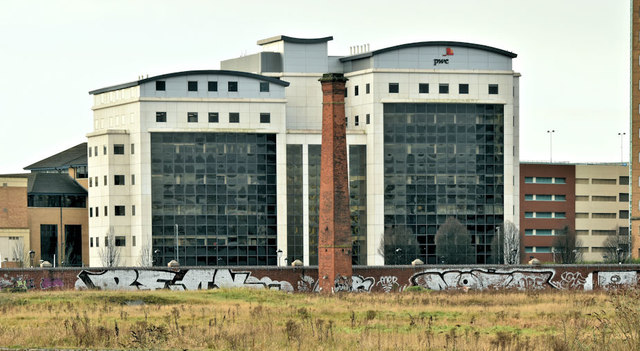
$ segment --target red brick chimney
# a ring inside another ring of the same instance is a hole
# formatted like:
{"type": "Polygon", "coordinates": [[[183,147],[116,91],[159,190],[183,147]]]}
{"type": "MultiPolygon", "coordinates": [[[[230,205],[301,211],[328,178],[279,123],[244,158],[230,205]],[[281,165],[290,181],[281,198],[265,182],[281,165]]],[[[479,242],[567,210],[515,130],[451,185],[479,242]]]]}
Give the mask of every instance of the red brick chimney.
{"type": "Polygon", "coordinates": [[[343,288],[345,283],[350,287],[352,272],[352,263],[351,252],[352,248],[350,222],[348,175],[346,140],[345,111],[344,99],[346,78],[340,73],[324,74],[320,81],[322,85],[323,97],[322,137],[321,156],[321,175],[319,207],[318,280],[322,292],[333,292],[337,277],[343,288]]]}

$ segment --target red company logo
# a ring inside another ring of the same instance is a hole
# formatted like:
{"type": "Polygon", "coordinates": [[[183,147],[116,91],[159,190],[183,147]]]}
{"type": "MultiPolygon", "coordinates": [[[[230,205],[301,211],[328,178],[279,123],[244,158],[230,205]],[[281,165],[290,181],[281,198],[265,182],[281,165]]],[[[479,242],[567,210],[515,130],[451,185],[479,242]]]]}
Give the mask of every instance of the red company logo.
{"type": "Polygon", "coordinates": [[[453,50],[450,48],[446,48],[446,53],[443,55],[441,56],[453,56],[454,54],[453,50]]]}

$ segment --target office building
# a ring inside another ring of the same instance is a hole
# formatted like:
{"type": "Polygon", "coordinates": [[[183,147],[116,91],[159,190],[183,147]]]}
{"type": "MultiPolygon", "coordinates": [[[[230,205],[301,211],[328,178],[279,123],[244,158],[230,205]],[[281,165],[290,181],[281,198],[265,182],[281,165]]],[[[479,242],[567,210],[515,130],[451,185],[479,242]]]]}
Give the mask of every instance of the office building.
{"type": "Polygon", "coordinates": [[[306,265],[317,264],[322,93],[318,79],[325,73],[343,73],[347,79],[345,102],[347,130],[353,263],[376,265],[385,263],[380,248],[384,238],[400,233],[414,236],[419,256],[401,258],[408,263],[418,257],[426,263],[437,263],[434,235],[448,217],[456,217],[470,231],[476,263],[489,262],[492,235],[503,220],[519,223],[518,142],[518,74],[512,70],[513,53],[484,45],[456,42],[417,42],[371,51],[365,46],[354,47],[348,56],[328,56],[328,45],[332,37],[306,39],[278,36],[258,41],[261,52],[223,61],[220,70],[174,72],[92,91],[95,128],[88,135],[88,146],[91,265],[100,265],[99,250],[109,232],[115,235],[125,266],[149,262],[162,265],[175,258],[183,265],[275,265],[299,259],[306,265]]]}
{"type": "Polygon", "coordinates": [[[629,249],[629,188],[628,165],[619,163],[582,164],[544,163],[523,163],[520,168],[521,182],[521,245],[524,249],[521,256],[521,261],[528,261],[532,256],[544,262],[561,263],[559,248],[555,241],[568,230],[575,232],[579,260],[589,262],[618,261],[626,257],[629,249]]]}

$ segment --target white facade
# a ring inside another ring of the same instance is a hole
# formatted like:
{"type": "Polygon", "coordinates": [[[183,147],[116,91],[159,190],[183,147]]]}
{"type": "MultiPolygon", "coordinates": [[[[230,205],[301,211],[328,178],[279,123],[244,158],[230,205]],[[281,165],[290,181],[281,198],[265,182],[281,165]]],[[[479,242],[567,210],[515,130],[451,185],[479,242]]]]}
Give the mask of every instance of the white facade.
{"type": "MultiPolygon", "coordinates": [[[[224,61],[220,65],[224,71],[185,72],[150,78],[124,85],[94,91],[94,131],[88,134],[88,144],[94,154],[89,157],[89,175],[100,184],[89,188],[89,206],[100,213],[90,218],[90,238],[103,238],[112,227],[117,236],[126,236],[122,265],[138,265],[141,261],[141,251],[151,248],[151,183],[150,132],[276,132],[278,153],[277,170],[278,247],[287,258],[287,211],[286,144],[300,144],[303,151],[303,213],[304,263],[309,265],[308,146],[321,144],[322,94],[318,80],[325,73],[344,73],[348,80],[346,86],[347,144],[366,145],[367,169],[367,265],[383,265],[384,259],[377,250],[384,233],[384,171],[383,108],[385,103],[442,103],[499,104],[504,106],[504,219],[519,224],[518,176],[519,162],[518,107],[519,74],[511,70],[511,61],[515,54],[493,48],[472,44],[448,42],[428,42],[411,44],[343,57],[328,57],[327,44],[333,38],[301,39],[280,36],[259,41],[263,51],[271,56],[252,56],[224,61]],[[229,124],[225,116],[230,112],[240,112],[240,124],[229,124]],[[207,123],[207,113],[219,112],[220,123],[207,123]],[[259,113],[271,113],[271,123],[260,124],[259,113]],[[259,82],[270,80],[270,92],[260,92],[259,82]],[[125,145],[124,155],[113,155],[114,144],[125,145]],[[166,122],[157,124],[155,114],[159,111],[166,112],[166,122]],[[208,81],[217,81],[218,91],[214,93],[207,91],[208,81]],[[198,112],[198,123],[186,121],[188,112],[198,112]],[[126,207],[125,216],[114,216],[115,205],[126,207]],[[227,92],[228,81],[238,82],[238,92],[227,92]],[[187,87],[189,81],[198,81],[198,92],[189,92],[187,87]],[[114,185],[114,175],[125,175],[125,185],[114,185]],[[449,84],[449,93],[443,95],[437,91],[440,84],[449,84]],[[166,91],[157,91],[155,81],[166,81],[166,91]],[[468,84],[468,94],[458,94],[458,84],[468,84]],[[389,83],[398,83],[398,93],[389,92],[389,83]],[[429,84],[429,93],[419,92],[419,84],[429,84]],[[489,94],[489,84],[498,86],[498,94],[489,94]],[[136,208],[136,216],[131,215],[132,205],[136,208]],[[108,215],[104,216],[104,206],[108,206],[108,215]],[[277,84],[274,78],[281,80],[283,84],[277,84]],[[136,183],[130,184],[133,175],[136,183]]],[[[99,247],[90,247],[92,266],[100,266],[99,247]]]]}

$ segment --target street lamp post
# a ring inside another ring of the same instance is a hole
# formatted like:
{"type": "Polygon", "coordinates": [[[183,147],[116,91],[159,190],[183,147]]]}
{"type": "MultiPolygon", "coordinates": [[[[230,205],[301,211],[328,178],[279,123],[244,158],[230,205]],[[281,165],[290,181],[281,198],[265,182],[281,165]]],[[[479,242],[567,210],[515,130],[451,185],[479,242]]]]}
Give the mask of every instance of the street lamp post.
{"type": "Polygon", "coordinates": [[[396,256],[395,258],[395,262],[397,265],[399,260],[401,261],[400,257],[402,253],[402,249],[400,248],[396,248],[395,252],[396,256]]]}
{"type": "Polygon", "coordinates": [[[176,262],[179,262],[179,250],[178,233],[178,224],[175,224],[175,237],[176,249],[175,258],[176,262]]]}
{"type": "Polygon", "coordinates": [[[552,137],[554,132],[555,134],[555,130],[547,130],[548,135],[549,133],[550,147],[550,163],[552,163],[552,137]]]}
{"type": "Polygon", "coordinates": [[[620,138],[620,147],[621,163],[623,162],[623,142],[624,136],[627,134],[624,132],[619,132],[618,135],[620,138]]]}
{"type": "Polygon", "coordinates": [[[160,251],[161,250],[157,249],[155,250],[154,251],[154,257],[155,265],[157,266],[159,265],[159,261],[160,251]]]}

